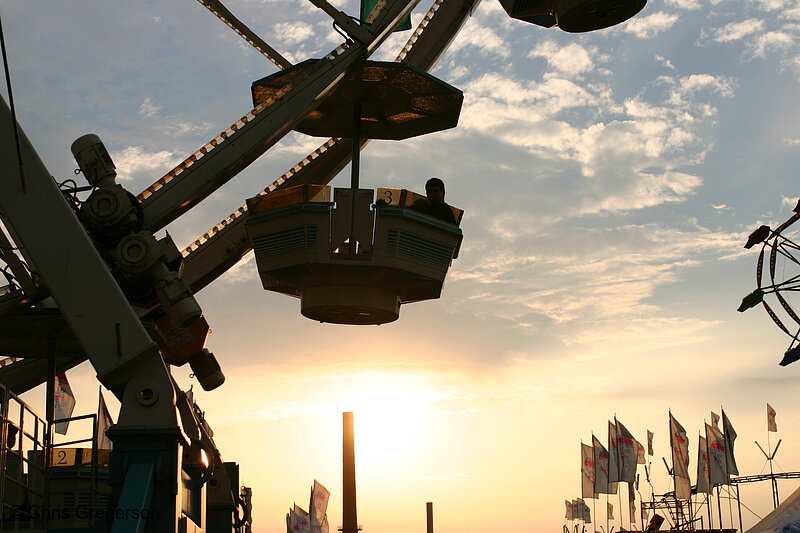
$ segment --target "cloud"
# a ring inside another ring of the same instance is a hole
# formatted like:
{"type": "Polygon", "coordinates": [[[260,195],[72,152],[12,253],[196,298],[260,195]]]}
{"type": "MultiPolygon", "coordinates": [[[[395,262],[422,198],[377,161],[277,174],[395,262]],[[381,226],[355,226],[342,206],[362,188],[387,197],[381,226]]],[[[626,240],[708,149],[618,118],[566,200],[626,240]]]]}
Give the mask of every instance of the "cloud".
{"type": "Polygon", "coordinates": [[[145,98],[141,105],[139,109],[139,115],[148,118],[152,118],[157,116],[159,111],[161,110],[161,106],[156,105],[152,102],[151,98],[145,98]]]}
{"type": "Polygon", "coordinates": [[[503,39],[492,29],[488,27],[480,26],[474,19],[470,19],[460,33],[458,37],[450,48],[453,52],[470,47],[476,48],[481,52],[502,57],[507,57],[509,53],[507,42],[503,39]]]}
{"type": "Polygon", "coordinates": [[[577,43],[571,43],[560,48],[555,41],[547,40],[539,44],[529,52],[528,57],[532,58],[541,57],[546,59],[550,67],[567,76],[575,76],[585,72],[593,70],[595,67],[593,59],[598,53],[596,47],[584,47],[577,43]]]}
{"type": "Polygon", "coordinates": [[[753,34],[761,32],[764,26],[764,21],[756,19],[746,19],[748,20],[730,23],[713,31],[711,38],[713,41],[722,43],[736,41],[753,34]]]}
{"type": "Polygon", "coordinates": [[[765,58],[772,52],[789,50],[794,44],[794,37],[789,33],[781,31],[770,31],[756,38],[751,50],[755,57],[765,58]]]}
{"type": "Polygon", "coordinates": [[[669,59],[659,55],[654,55],[655,59],[660,62],[667,68],[671,70],[676,70],[674,65],[669,59]]]}
{"type": "Polygon", "coordinates": [[[296,45],[314,37],[315,33],[313,28],[310,24],[300,21],[296,22],[286,22],[275,24],[273,28],[276,37],[288,46],[296,45]]]}
{"type": "Polygon", "coordinates": [[[463,305],[494,315],[506,316],[518,322],[518,327],[558,335],[567,346],[601,344],[615,338],[614,346],[632,350],[645,338],[660,346],[699,342],[717,321],[699,318],[667,316],[651,300],[658,287],[677,282],[685,269],[720,260],[731,250],[740,246],[742,235],[716,232],[698,226],[679,229],[657,223],[603,227],[584,226],[565,222],[556,225],[542,226],[529,214],[514,212],[493,217],[490,223],[492,231],[501,233],[504,238],[471,243],[474,247],[457,266],[451,278],[467,284],[458,290],[465,293],[463,305]],[[530,320],[533,315],[543,316],[548,322],[530,320]]]}
{"type": "Polygon", "coordinates": [[[668,13],[661,11],[642,17],[635,17],[626,22],[623,27],[625,32],[630,33],[640,38],[644,39],[653,37],[671,28],[678,19],[678,15],[668,13]]]}
{"type": "Polygon", "coordinates": [[[218,282],[227,284],[254,283],[258,284],[260,281],[254,254],[248,254],[237,263],[218,278],[218,282]]]}
{"type": "MultiPolygon", "coordinates": [[[[680,9],[689,10],[698,10],[702,8],[702,4],[694,0],[666,0],[666,4],[676,7],[680,9]]],[[[713,0],[709,3],[716,4],[722,0],[713,0]]]]}
{"type": "Polygon", "coordinates": [[[181,161],[181,156],[177,153],[164,150],[158,151],[151,151],[141,146],[130,146],[119,151],[115,151],[110,154],[116,166],[118,181],[149,180],[148,184],[163,175],[181,161]]]}

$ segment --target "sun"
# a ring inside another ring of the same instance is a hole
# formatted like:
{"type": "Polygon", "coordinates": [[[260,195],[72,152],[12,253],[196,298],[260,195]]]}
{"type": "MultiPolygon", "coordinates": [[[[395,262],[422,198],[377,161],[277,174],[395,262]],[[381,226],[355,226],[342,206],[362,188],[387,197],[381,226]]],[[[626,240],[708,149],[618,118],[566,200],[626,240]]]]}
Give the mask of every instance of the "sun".
{"type": "Polygon", "coordinates": [[[356,460],[359,467],[373,472],[389,468],[395,470],[414,461],[425,448],[430,420],[431,395],[416,379],[388,373],[371,373],[359,377],[358,383],[344,391],[337,403],[343,411],[353,412],[354,419],[356,460]]]}

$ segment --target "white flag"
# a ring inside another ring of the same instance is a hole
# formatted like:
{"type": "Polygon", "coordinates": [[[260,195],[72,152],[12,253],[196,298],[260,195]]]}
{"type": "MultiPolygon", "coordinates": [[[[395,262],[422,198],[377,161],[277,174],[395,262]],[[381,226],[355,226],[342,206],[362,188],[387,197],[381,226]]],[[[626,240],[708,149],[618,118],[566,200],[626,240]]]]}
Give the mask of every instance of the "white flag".
{"type": "Polygon", "coordinates": [[[595,476],[594,474],[595,483],[594,492],[599,493],[612,494],[616,494],[616,483],[613,484],[613,493],[609,481],[609,473],[608,469],[609,463],[609,453],[596,437],[592,435],[595,463],[595,476]]]}
{"type": "Polygon", "coordinates": [[[310,516],[312,533],[327,533],[327,530],[322,530],[327,527],[327,520],[326,513],[330,495],[329,491],[321,484],[315,479],[311,494],[310,509],[310,516]]]}
{"type": "Polygon", "coordinates": [[[731,423],[723,409],[722,414],[724,434],[725,449],[727,470],[729,475],[739,475],[738,467],[737,467],[734,455],[734,443],[737,435],[731,423]]]}
{"type": "Polygon", "coordinates": [[[596,498],[597,496],[595,489],[595,466],[594,451],[593,447],[586,444],[581,443],[581,490],[583,498],[596,498]]]}
{"type": "Polygon", "coordinates": [[[635,441],[636,448],[637,452],[637,464],[646,464],[645,451],[644,446],[640,443],[637,441],[635,441]]]}
{"type": "Polygon", "coordinates": [[[583,520],[587,524],[591,523],[591,518],[588,505],[587,506],[582,498],[579,498],[576,500],[577,504],[577,514],[576,518],[583,520]]]}
{"type": "MultiPolygon", "coordinates": [[[[55,377],[54,400],[54,419],[62,419],[71,417],[75,406],[76,401],[66,376],[66,374],[59,374],[55,377]]],[[[69,421],[56,423],[54,429],[58,434],[66,435],[68,429],[69,421]]]]}
{"type": "Polygon", "coordinates": [[[310,533],[311,530],[309,513],[304,510],[295,504],[292,511],[291,526],[293,533],[310,533]]]}
{"type": "Polygon", "coordinates": [[[776,411],[767,403],[767,414],[768,432],[778,432],[775,416],[776,418],[776,411]]]}
{"type": "Polygon", "coordinates": [[[99,403],[97,417],[97,449],[109,450],[113,449],[113,444],[106,434],[108,428],[114,423],[107,408],[101,391],[100,390],[99,399],[99,403]]]}
{"type": "Polygon", "coordinates": [[[608,423],[608,441],[609,463],[608,471],[609,471],[608,477],[609,483],[615,483],[620,481],[619,472],[619,460],[617,434],[617,429],[615,424],[610,421],[608,423]]]}
{"type": "Polygon", "coordinates": [[[709,479],[710,486],[730,484],[727,465],[725,440],[722,432],[716,427],[707,424],[705,425],[706,433],[706,442],[708,459],[709,479]]]}
{"type": "Polygon", "coordinates": [[[637,453],[635,439],[623,424],[615,419],[617,437],[619,460],[619,481],[624,481],[630,483],[635,483],[637,460],[637,453]]]}
{"type": "Polygon", "coordinates": [[[632,523],[635,523],[635,516],[636,512],[635,497],[634,489],[632,484],[628,484],[629,505],[630,519],[632,523]]]}
{"type": "MultiPolygon", "coordinates": [[[[706,443],[706,438],[702,436],[699,436],[698,445],[698,459],[697,482],[697,493],[711,494],[710,486],[709,455],[706,443]]],[[[711,426],[706,425],[706,433],[711,426]]]]}
{"type": "Polygon", "coordinates": [[[691,485],[688,470],[689,463],[688,446],[688,437],[684,429],[670,413],[670,438],[672,450],[673,468],[673,472],[675,483],[675,498],[687,500],[691,497],[691,485]]]}

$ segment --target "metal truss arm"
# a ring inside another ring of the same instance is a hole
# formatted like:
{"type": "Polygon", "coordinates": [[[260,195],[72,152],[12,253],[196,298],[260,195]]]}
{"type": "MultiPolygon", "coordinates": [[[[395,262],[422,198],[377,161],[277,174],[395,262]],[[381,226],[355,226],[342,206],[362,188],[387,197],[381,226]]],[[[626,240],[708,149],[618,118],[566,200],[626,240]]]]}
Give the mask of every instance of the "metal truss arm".
{"type": "Polygon", "coordinates": [[[210,151],[200,151],[182,164],[181,168],[168,174],[171,178],[161,180],[140,195],[145,216],[144,227],[153,232],[158,231],[203,200],[259,157],[286,134],[325,98],[342,80],[347,72],[361,62],[390,35],[392,26],[409,13],[420,0],[407,0],[390,3],[380,14],[373,26],[377,30],[369,44],[355,43],[331,60],[322,62],[302,81],[292,87],[273,104],[263,109],[256,108],[232,129],[232,134],[225,133],[210,151]]]}

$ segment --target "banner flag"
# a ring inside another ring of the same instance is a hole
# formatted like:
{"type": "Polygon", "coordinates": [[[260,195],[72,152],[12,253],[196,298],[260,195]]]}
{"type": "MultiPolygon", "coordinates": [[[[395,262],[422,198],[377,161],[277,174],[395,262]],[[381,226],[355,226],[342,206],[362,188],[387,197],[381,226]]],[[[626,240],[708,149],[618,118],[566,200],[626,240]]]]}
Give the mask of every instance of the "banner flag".
{"type": "Polygon", "coordinates": [[[610,520],[614,520],[614,514],[613,509],[614,511],[613,505],[609,502],[607,502],[607,509],[608,519],[610,520]]]}
{"type": "Polygon", "coordinates": [[[776,411],[767,403],[767,414],[768,432],[778,432],[775,416],[776,418],[776,411]]]}
{"type": "Polygon", "coordinates": [[[635,480],[637,463],[637,453],[635,441],[632,435],[622,423],[615,419],[619,458],[619,481],[623,481],[634,484],[635,480]]]}
{"type": "Polygon", "coordinates": [[[591,517],[589,508],[581,497],[576,500],[577,512],[577,518],[584,521],[587,524],[591,523],[591,517]]]}
{"type": "MultiPolygon", "coordinates": [[[[54,419],[71,418],[76,402],[74,395],[67,379],[66,374],[62,374],[55,375],[54,402],[54,419]]],[[[69,421],[54,423],[54,429],[56,433],[66,435],[68,430],[69,421]]]]}
{"type": "Polygon", "coordinates": [[[304,510],[295,504],[294,505],[291,522],[293,533],[311,533],[309,513],[304,510]]]}
{"type": "Polygon", "coordinates": [[[614,483],[620,481],[619,470],[619,461],[618,446],[616,425],[610,421],[608,423],[608,441],[609,463],[609,483],[614,483]]]}
{"type": "Polygon", "coordinates": [[[654,433],[648,430],[647,431],[648,455],[653,456],[654,456],[653,443],[654,433]]]}
{"type": "Polygon", "coordinates": [[[597,494],[595,490],[595,470],[594,447],[581,443],[581,476],[582,498],[597,498],[597,494]]]}
{"type": "Polygon", "coordinates": [[[719,429],[719,426],[720,416],[712,411],[711,414],[711,419],[712,423],[711,425],[715,428],[719,429]]]}
{"type": "Polygon", "coordinates": [[[737,435],[731,423],[723,409],[722,411],[722,415],[724,434],[724,444],[726,456],[727,475],[739,475],[738,467],[737,467],[734,454],[734,443],[737,435]]]}
{"type": "Polygon", "coordinates": [[[636,505],[635,504],[635,494],[634,490],[633,485],[629,484],[628,487],[628,493],[629,499],[628,497],[629,503],[630,521],[635,524],[636,505]]]}
{"type": "Polygon", "coordinates": [[[715,485],[725,485],[730,484],[728,470],[726,463],[726,448],[724,436],[719,428],[707,424],[705,425],[706,435],[706,442],[708,458],[709,478],[709,483],[712,488],[715,485]]]}
{"type": "Polygon", "coordinates": [[[681,499],[688,500],[691,496],[691,485],[688,470],[689,463],[688,446],[688,437],[685,430],[674,417],[670,414],[670,437],[672,452],[673,471],[675,484],[675,495],[677,499],[681,499]]]}
{"type": "Polygon", "coordinates": [[[565,501],[565,519],[570,520],[572,519],[572,505],[570,501],[566,500],[565,501]]]}
{"type": "Polygon", "coordinates": [[[644,447],[642,444],[635,440],[635,443],[637,455],[637,464],[646,464],[645,451],[644,447]]]}
{"type": "MultiPolygon", "coordinates": [[[[698,439],[698,458],[697,481],[696,489],[697,493],[711,494],[710,486],[709,455],[707,444],[707,439],[701,435],[698,439]]],[[[706,425],[706,431],[708,434],[708,428],[711,426],[706,425]]]]}
{"type": "Polygon", "coordinates": [[[311,493],[310,510],[310,521],[312,533],[327,533],[323,530],[327,525],[327,519],[326,515],[330,494],[326,488],[315,479],[311,493]]]}
{"type": "Polygon", "coordinates": [[[592,437],[595,461],[595,467],[594,482],[595,480],[594,492],[601,493],[610,494],[609,480],[608,473],[609,455],[606,449],[594,435],[592,437]]]}
{"type": "Polygon", "coordinates": [[[96,426],[97,424],[97,448],[101,450],[113,450],[113,445],[111,441],[107,436],[106,433],[109,427],[114,423],[105,403],[102,393],[102,389],[99,392],[99,401],[96,426]]]}

